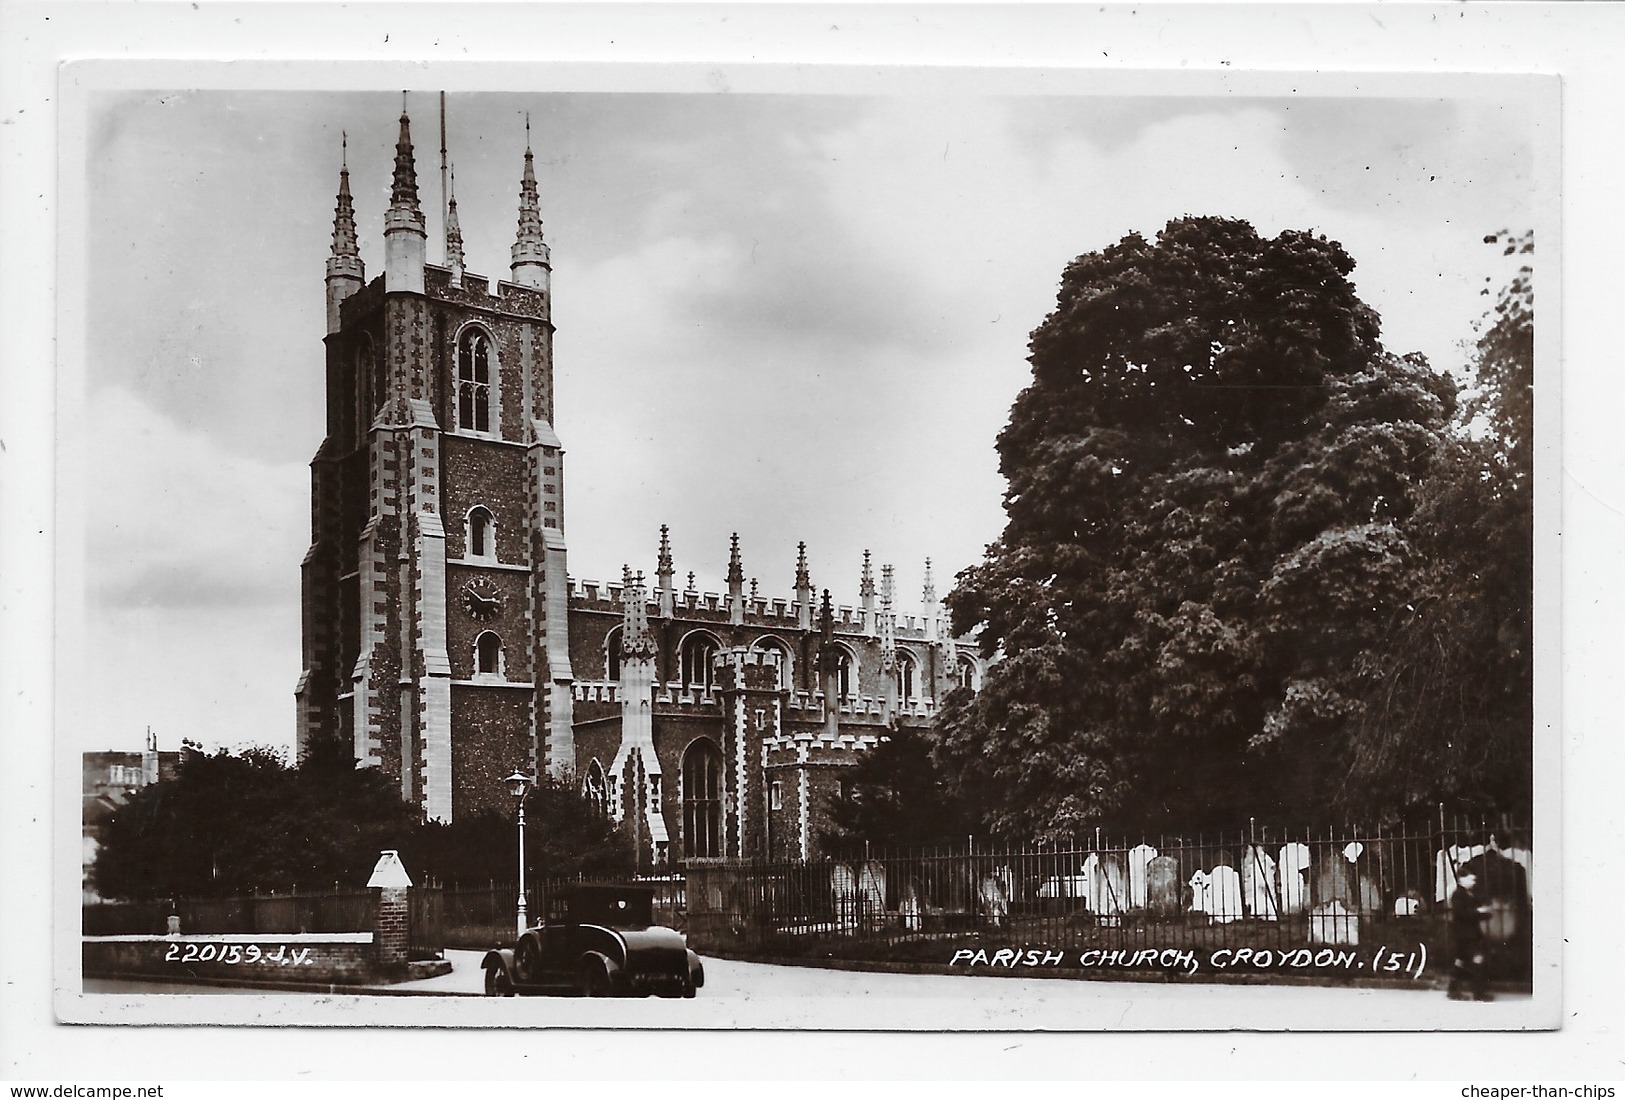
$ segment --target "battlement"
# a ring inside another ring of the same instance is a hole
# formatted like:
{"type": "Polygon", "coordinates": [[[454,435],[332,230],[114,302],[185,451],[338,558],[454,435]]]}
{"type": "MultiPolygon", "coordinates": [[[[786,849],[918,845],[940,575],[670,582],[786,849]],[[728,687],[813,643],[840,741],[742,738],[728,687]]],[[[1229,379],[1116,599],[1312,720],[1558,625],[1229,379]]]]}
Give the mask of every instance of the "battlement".
{"type": "MultiPolygon", "coordinates": [[[[570,604],[574,607],[617,613],[622,611],[623,584],[618,581],[608,582],[570,577],[567,581],[570,604]]],[[[729,616],[728,597],[718,593],[687,589],[674,591],[671,595],[675,617],[724,622],[729,616]]],[[[783,627],[799,622],[794,599],[745,596],[743,618],[746,625],[783,627]]],[[[866,633],[861,608],[843,605],[834,609],[834,625],[837,632],[851,635],[874,634],[877,628],[872,623],[866,633]]],[[[925,642],[936,641],[928,632],[925,616],[898,613],[895,630],[898,640],[925,642]]],[[[659,617],[658,592],[651,590],[644,600],[645,609],[651,620],[659,617]]]]}
{"type": "Polygon", "coordinates": [[[547,293],[540,289],[502,280],[492,281],[489,277],[469,272],[463,274],[460,286],[453,284],[450,269],[439,265],[425,264],[425,292],[435,299],[522,316],[545,319],[549,313],[547,293]]]}

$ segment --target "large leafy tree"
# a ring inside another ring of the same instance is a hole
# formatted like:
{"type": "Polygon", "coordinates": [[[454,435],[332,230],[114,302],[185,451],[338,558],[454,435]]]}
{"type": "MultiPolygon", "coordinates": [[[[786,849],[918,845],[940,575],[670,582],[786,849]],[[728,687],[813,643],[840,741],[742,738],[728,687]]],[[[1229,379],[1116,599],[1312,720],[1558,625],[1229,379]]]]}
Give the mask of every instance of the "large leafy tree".
{"type": "MultiPolygon", "coordinates": [[[[376,769],[358,768],[346,745],[315,744],[296,768],[288,765],[279,751],[264,748],[208,753],[188,743],[175,776],[142,789],[106,823],[94,871],[98,891],[108,897],[130,899],[244,894],[252,891],[365,884],[381,850],[398,849],[414,879],[464,882],[512,881],[516,870],[514,818],[492,814],[472,815],[449,825],[422,822],[418,810],[401,799],[398,787],[376,769]]],[[[613,825],[569,783],[545,777],[531,792],[527,803],[527,870],[533,878],[620,874],[631,870],[631,847],[613,825]]]]}
{"type": "Polygon", "coordinates": [[[956,696],[945,709],[937,755],[959,786],[990,806],[987,825],[1010,834],[1066,833],[1094,823],[1193,827],[1259,817],[1308,821],[1326,816],[1348,766],[1347,727],[1385,673],[1371,654],[1415,610],[1421,584],[1415,518],[1457,409],[1457,386],[1416,356],[1393,356],[1380,346],[1378,317],[1353,292],[1351,258],[1334,241],[1292,230],[1269,240],[1237,219],[1187,218],[1173,221],[1151,242],[1136,234],[1069,264],[1054,311],[1031,336],[1032,382],[1018,397],[998,442],[1008,523],[981,563],[963,572],[949,601],[957,630],[978,629],[984,655],[997,658],[977,696],[956,696]]]}
{"type": "Polygon", "coordinates": [[[1472,381],[1462,412],[1462,429],[1441,454],[1418,511],[1417,536],[1425,561],[1416,614],[1398,623],[1380,654],[1382,682],[1354,724],[1348,781],[1336,797],[1344,807],[1360,800],[1401,807],[1447,802],[1459,809],[1526,811],[1531,801],[1532,705],[1534,310],[1532,234],[1500,234],[1485,239],[1520,264],[1495,300],[1472,350],[1472,381]]]}

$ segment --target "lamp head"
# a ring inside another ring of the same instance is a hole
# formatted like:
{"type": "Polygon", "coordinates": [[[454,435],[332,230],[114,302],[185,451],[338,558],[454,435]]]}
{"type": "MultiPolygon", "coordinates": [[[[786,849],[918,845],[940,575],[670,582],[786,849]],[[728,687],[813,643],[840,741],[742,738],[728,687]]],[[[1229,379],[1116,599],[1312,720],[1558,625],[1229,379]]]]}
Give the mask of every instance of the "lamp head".
{"type": "Polygon", "coordinates": [[[504,781],[510,793],[515,800],[520,800],[524,798],[533,781],[532,778],[516,770],[513,774],[507,777],[504,781]]]}

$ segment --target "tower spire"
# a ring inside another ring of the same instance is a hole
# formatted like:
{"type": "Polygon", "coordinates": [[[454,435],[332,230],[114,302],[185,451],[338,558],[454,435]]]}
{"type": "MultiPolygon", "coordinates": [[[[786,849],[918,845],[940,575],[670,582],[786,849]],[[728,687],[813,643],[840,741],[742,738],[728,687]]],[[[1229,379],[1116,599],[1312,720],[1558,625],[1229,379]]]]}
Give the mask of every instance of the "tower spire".
{"type": "Polygon", "coordinates": [[[526,113],[526,144],[520,198],[517,235],[511,250],[511,267],[513,283],[548,290],[550,279],[550,251],[544,239],[530,135],[530,119],[526,113]]]}
{"type": "Polygon", "coordinates": [[[738,533],[734,532],[730,539],[730,552],[726,578],[728,589],[728,604],[731,624],[742,625],[744,612],[743,599],[743,588],[744,578],[738,533]]]}
{"type": "Polygon", "coordinates": [[[795,580],[795,600],[798,616],[798,626],[804,630],[811,629],[813,624],[813,592],[806,554],[806,542],[798,542],[798,553],[795,580]]]}
{"type": "Polygon", "coordinates": [[[385,216],[385,288],[387,292],[405,291],[423,294],[426,232],[424,215],[420,207],[409,119],[403,91],[403,106],[392,183],[391,202],[385,216]]]}
{"type": "Polygon", "coordinates": [[[657,561],[657,572],[658,615],[668,619],[674,614],[673,565],[668,525],[662,524],[660,528],[660,540],[657,561]]]}
{"type": "Polygon", "coordinates": [[[859,591],[862,610],[862,625],[865,633],[872,634],[875,626],[874,614],[875,610],[875,596],[876,592],[871,560],[871,553],[867,548],[863,553],[863,561],[859,591]]]}
{"type": "Polygon", "coordinates": [[[454,188],[456,183],[454,169],[450,169],[445,220],[445,249],[447,266],[450,270],[452,284],[461,287],[465,270],[465,259],[454,188]]]}
{"type": "Polygon", "coordinates": [[[337,332],[340,326],[339,309],[343,300],[362,288],[365,280],[364,267],[359,251],[347,162],[347,132],[341,135],[341,164],[340,183],[336,201],[331,254],[326,263],[328,334],[337,332]]]}

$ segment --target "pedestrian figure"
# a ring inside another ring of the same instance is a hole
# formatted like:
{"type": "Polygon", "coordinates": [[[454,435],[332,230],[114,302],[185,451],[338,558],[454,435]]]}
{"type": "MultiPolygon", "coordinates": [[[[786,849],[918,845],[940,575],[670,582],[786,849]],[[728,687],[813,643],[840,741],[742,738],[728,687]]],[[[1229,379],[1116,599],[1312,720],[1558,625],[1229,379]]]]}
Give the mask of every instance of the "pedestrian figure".
{"type": "Polygon", "coordinates": [[[1454,959],[1448,987],[1449,999],[1488,1001],[1493,999],[1488,990],[1485,972],[1485,956],[1486,948],[1483,921],[1489,909],[1477,891],[1478,877],[1471,869],[1459,873],[1455,892],[1451,898],[1451,925],[1454,959]]]}

